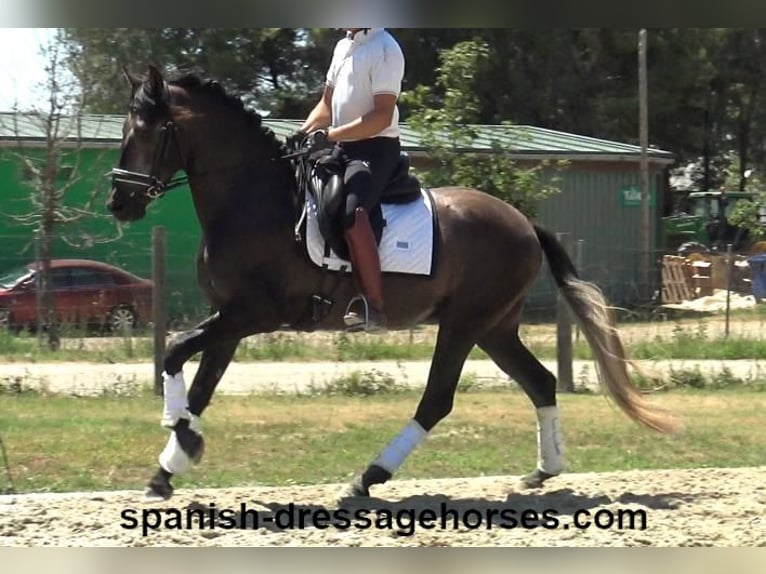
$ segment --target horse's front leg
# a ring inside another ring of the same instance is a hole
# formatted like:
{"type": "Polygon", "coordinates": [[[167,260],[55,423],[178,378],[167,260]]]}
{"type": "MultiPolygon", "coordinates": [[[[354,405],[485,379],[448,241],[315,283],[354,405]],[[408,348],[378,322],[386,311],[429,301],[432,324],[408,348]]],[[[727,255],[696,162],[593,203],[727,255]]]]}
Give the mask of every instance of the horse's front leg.
{"type": "Polygon", "coordinates": [[[162,425],[172,430],[165,448],[159,455],[160,467],[147,486],[146,497],[168,499],[174,491],[169,479],[175,474],[184,474],[193,463],[199,462],[205,449],[201,429],[200,416],[210,402],[213,393],[232,358],[239,342],[239,337],[223,339],[214,335],[221,333],[217,327],[221,320],[219,315],[215,315],[194,329],[179,336],[169,345],[164,364],[163,382],[164,400],[162,425]],[[201,350],[202,354],[200,364],[187,395],[182,368],[186,361],[201,350]]]}

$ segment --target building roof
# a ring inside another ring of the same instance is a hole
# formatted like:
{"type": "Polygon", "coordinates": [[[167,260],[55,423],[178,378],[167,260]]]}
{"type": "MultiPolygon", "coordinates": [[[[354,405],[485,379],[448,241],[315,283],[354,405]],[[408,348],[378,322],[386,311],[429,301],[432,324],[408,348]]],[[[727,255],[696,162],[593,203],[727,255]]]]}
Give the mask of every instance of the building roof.
{"type": "MultiPolygon", "coordinates": [[[[513,159],[546,159],[638,161],[641,151],[639,146],[527,125],[473,125],[476,136],[472,146],[458,149],[458,151],[495,153],[498,149],[506,151],[513,159]]],[[[61,123],[66,129],[66,138],[73,142],[79,140],[93,147],[118,147],[121,141],[124,115],[82,115],[78,126],[76,122],[68,120],[61,123]]],[[[40,144],[45,141],[44,116],[27,113],[0,112],[0,146],[16,145],[20,141],[28,145],[40,144]]],[[[401,126],[401,138],[403,150],[414,156],[426,156],[426,150],[418,133],[404,122],[401,126]]],[[[282,138],[297,130],[303,120],[264,118],[263,123],[282,138]]],[[[649,147],[647,154],[652,162],[667,164],[673,163],[675,158],[672,152],[649,147]]]]}
{"type": "MultiPolygon", "coordinates": [[[[124,116],[110,115],[82,115],[78,121],[76,117],[67,117],[62,119],[59,125],[61,139],[74,142],[79,141],[89,144],[99,144],[103,147],[118,147],[121,141],[124,116]]],[[[46,114],[28,113],[0,112],[0,145],[5,146],[21,143],[32,146],[46,141],[46,114]]]]}

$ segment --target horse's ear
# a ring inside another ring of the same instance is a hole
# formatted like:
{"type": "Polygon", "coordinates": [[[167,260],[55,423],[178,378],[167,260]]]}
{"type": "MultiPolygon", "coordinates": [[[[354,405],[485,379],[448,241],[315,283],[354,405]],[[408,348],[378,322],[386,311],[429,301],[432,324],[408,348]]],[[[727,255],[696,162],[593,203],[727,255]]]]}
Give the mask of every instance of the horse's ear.
{"type": "Polygon", "coordinates": [[[162,100],[165,90],[164,80],[159,69],[152,65],[148,65],[147,85],[145,90],[158,101],[162,100]]]}
{"type": "Polygon", "coordinates": [[[141,80],[132,74],[127,67],[127,66],[122,65],[122,72],[123,76],[130,85],[134,93],[141,83],[141,80]]]}

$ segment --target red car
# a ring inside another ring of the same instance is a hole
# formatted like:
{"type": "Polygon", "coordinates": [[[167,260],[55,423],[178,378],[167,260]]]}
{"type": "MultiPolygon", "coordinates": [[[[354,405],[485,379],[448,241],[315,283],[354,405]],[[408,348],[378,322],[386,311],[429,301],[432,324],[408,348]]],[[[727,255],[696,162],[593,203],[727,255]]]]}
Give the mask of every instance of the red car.
{"type": "MultiPolygon", "coordinates": [[[[111,265],[96,261],[80,259],[55,259],[51,261],[52,287],[57,324],[105,327],[116,334],[151,320],[153,282],[111,265]]],[[[40,263],[34,262],[0,275],[0,325],[17,331],[27,327],[33,327],[37,324],[36,297],[36,273],[40,263]]]]}

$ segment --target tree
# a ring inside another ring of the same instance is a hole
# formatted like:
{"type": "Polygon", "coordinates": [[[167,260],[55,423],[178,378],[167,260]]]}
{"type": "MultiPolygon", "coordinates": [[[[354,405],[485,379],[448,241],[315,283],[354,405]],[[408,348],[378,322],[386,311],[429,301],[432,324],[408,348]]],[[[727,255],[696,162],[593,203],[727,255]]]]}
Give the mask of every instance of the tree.
{"type": "MultiPolygon", "coordinates": [[[[235,93],[257,108],[269,111],[273,117],[303,118],[313,106],[320,95],[334,46],[342,34],[338,29],[326,28],[203,29],[157,28],[129,29],[70,28],[65,30],[67,61],[73,73],[89,91],[88,111],[99,113],[123,113],[125,101],[121,87],[120,69],[124,65],[136,70],[144,70],[147,64],[155,64],[168,71],[193,70],[220,81],[230,93],[235,93]]],[[[477,31],[462,29],[395,29],[394,33],[406,52],[408,61],[405,90],[421,84],[432,85],[439,51],[473,36],[477,31]]]]}
{"type": "MultiPolygon", "coordinates": [[[[36,275],[37,281],[36,289],[38,301],[38,333],[42,336],[44,325],[49,348],[58,349],[60,339],[55,319],[51,275],[51,264],[54,240],[57,236],[71,244],[88,243],[105,239],[87,235],[78,237],[59,232],[61,227],[70,226],[84,219],[107,215],[95,213],[90,207],[99,189],[95,187],[84,205],[71,205],[64,201],[68,193],[79,181],[82,176],[79,166],[82,146],[82,122],[83,94],[72,77],[67,74],[63,64],[61,34],[43,49],[47,61],[44,91],[47,99],[45,106],[23,111],[16,104],[12,120],[18,146],[11,153],[22,166],[24,179],[28,185],[30,209],[25,213],[9,215],[16,223],[31,228],[34,236],[35,258],[41,264],[36,275]],[[30,129],[43,135],[42,145],[32,147],[26,143],[24,133],[30,129]]],[[[116,227],[116,236],[108,240],[118,238],[120,228],[116,227]]]]}
{"type": "MultiPolygon", "coordinates": [[[[453,29],[392,29],[408,59],[402,92],[414,95],[420,85],[440,96],[443,90],[438,84],[442,52],[462,43],[475,40],[486,47],[482,73],[473,77],[471,92],[476,99],[471,122],[479,124],[510,122],[637,144],[637,75],[636,30],[595,28],[549,29],[457,28],[453,29]]],[[[88,112],[123,113],[125,101],[118,72],[123,63],[138,70],[153,62],[171,71],[193,68],[221,81],[227,89],[273,117],[304,118],[319,97],[333,46],[341,34],[337,29],[190,29],[168,28],[142,29],[77,29],[66,29],[67,62],[89,93],[88,112]]],[[[695,164],[695,186],[709,188],[721,185],[728,165],[740,165],[740,178],[746,169],[766,170],[766,92],[760,83],[764,73],[764,31],[757,29],[694,29],[661,28],[648,30],[649,144],[675,152],[680,168],[695,164]]],[[[401,120],[408,122],[418,97],[401,99],[401,120]]]]}
{"type": "Polygon", "coordinates": [[[535,216],[539,200],[557,191],[553,183],[543,181],[544,164],[525,169],[508,159],[507,152],[497,140],[492,141],[492,153],[470,153],[463,151],[471,146],[477,136],[475,121],[480,111],[476,87],[488,71],[488,46],[480,41],[464,41],[441,53],[441,63],[437,70],[436,89],[420,86],[402,97],[411,110],[409,124],[420,134],[423,144],[438,167],[419,174],[426,186],[461,185],[481,189],[514,205],[530,217],[535,216]]]}
{"type": "Polygon", "coordinates": [[[652,101],[655,110],[652,129],[659,134],[664,147],[678,151],[681,167],[694,163],[694,188],[713,189],[724,185],[728,188],[744,190],[749,179],[744,175],[754,169],[758,171],[766,168],[766,114],[762,111],[766,105],[766,94],[761,79],[766,71],[766,32],[756,29],[686,29],[682,30],[662,30],[653,33],[656,61],[656,75],[650,78],[654,85],[652,101]],[[732,170],[736,170],[736,177],[732,179],[732,170]]]}
{"type": "Polygon", "coordinates": [[[725,94],[727,109],[727,117],[730,122],[730,131],[736,146],[735,151],[739,168],[737,188],[744,191],[747,178],[745,173],[753,167],[753,159],[758,156],[763,161],[764,147],[763,121],[764,117],[763,107],[766,103],[766,94],[762,79],[766,71],[766,31],[758,29],[732,30],[727,34],[725,46],[728,65],[721,69],[721,73],[725,79],[724,84],[727,88],[725,94]],[[760,123],[761,131],[756,131],[760,123]]]}
{"type": "Polygon", "coordinates": [[[318,52],[316,44],[329,41],[329,35],[302,29],[278,28],[204,29],[184,28],[105,29],[95,28],[68,28],[63,32],[68,65],[81,84],[88,87],[89,96],[87,111],[101,113],[123,113],[125,105],[121,74],[122,65],[138,71],[145,70],[148,64],[154,64],[170,72],[192,71],[216,79],[230,92],[241,97],[244,101],[277,117],[297,117],[317,99],[328,61],[314,66],[318,52]]]}

